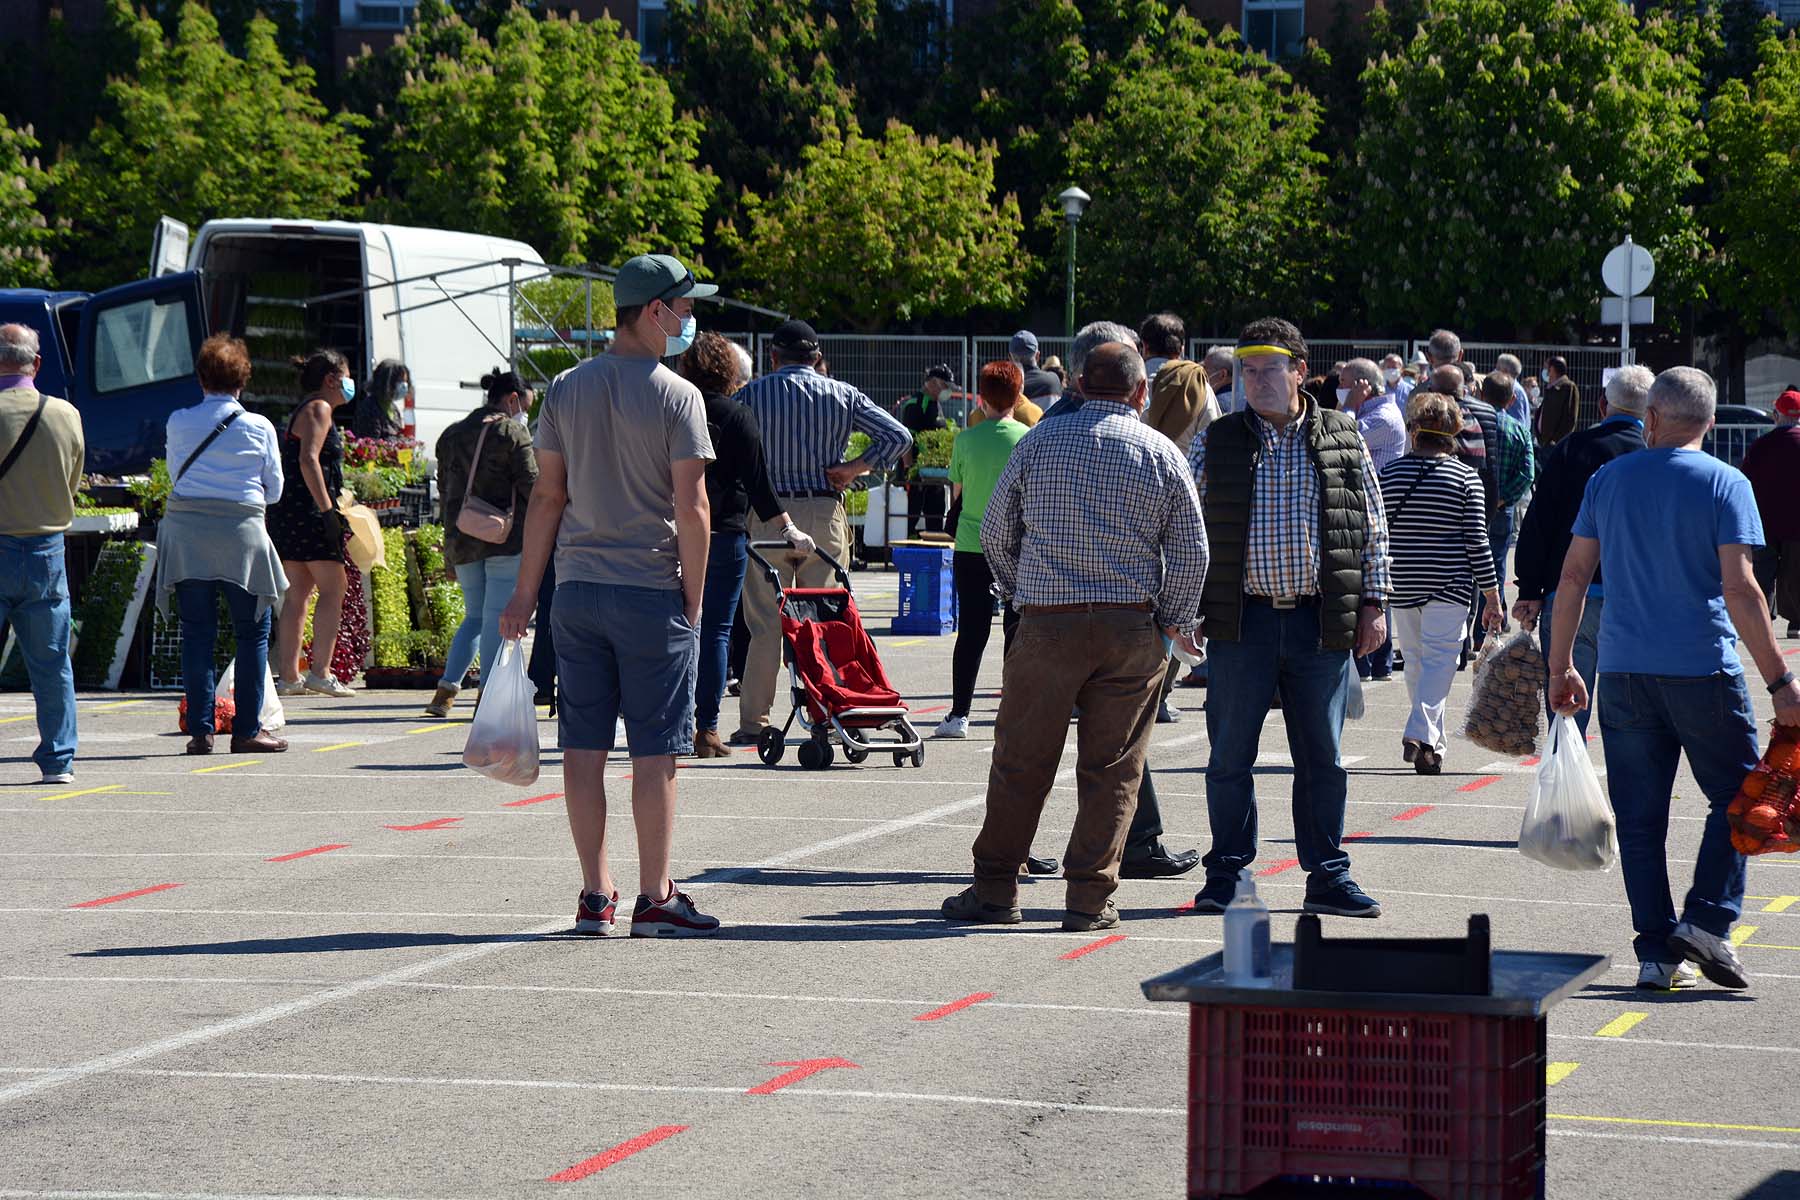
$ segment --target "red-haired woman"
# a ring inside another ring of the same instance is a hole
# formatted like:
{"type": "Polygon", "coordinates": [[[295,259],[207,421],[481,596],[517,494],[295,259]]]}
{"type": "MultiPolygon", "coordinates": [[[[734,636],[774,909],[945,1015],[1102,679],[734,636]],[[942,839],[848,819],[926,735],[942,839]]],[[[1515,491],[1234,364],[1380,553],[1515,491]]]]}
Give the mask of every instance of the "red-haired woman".
{"type": "MultiPolygon", "coordinates": [[[[951,709],[933,735],[940,738],[966,738],[974,690],[981,660],[990,636],[993,614],[993,579],[981,547],[980,528],[991,494],[1018,441],[1028,432],[1027,426],[1014,418],[1015,409],[1022,400],[1023,371],[1009,360],[984,364],[977,379],[977,401],[984,420],[960,432],[954,440],[949,470],[953,499],[961,501],[952,563],[959,612],[957,637],[953,652],[953,696],[951,709]]],[[[1003,640],[1009,646],[1019,618],[1009,605],[1003,614],[1003,640]]]]}
{"type": "Polygon", "coordinates": [[[274,426],[264,417],[246,412],[238,400],[252,370],[243,341],[217,334],[202,344],[195,367],[204,394],[201,402],[170,414],[167,425],[167,456],[174,484],[158,533],[158,603],[167,613],[171,596],[178,598],[182,639],[182,671],[187,703],[188,754],[210,754],[214,746],[214,655],[221,595],[230,613],[236,638],[234,712],[230,743],[232,752],[274,753],[287,749],[287,743],[260,728],[272,609],[286,591],[287,579],[265,528],[265,510],[284,493],[284,477],[274,426]]]}

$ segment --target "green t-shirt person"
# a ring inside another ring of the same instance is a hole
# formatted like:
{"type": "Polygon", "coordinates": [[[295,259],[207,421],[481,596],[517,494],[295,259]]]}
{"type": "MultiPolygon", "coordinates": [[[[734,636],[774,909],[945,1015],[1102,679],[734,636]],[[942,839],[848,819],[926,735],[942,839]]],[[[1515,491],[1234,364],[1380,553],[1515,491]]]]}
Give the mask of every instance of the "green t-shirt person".
{"type": "Polygon", "coordinates": [[[995,486],[1018,441],[1029,431],[1027,426],[1009,417],[998,420],[987,420],[958,434],[953,441],[949,472],[949,480],[960,487],[961,513],[958,519],[955,546],[957,552],[982,553],[980,526],[995,486]]]}

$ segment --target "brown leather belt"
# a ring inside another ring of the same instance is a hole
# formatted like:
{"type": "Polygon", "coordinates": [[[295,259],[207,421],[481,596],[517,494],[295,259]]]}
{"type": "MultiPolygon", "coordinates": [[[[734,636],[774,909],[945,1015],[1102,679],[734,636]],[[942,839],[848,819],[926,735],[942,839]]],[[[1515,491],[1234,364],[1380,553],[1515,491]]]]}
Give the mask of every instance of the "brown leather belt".
{"type": "Polygon", "coordinates": [[[1150,602],[1138,603],[1083,603],[1059,605],[1027,606],[1019,608],[1021,615],[1048,615],[1115,611],[1154,612],[1154,605],[1150,602]]]}

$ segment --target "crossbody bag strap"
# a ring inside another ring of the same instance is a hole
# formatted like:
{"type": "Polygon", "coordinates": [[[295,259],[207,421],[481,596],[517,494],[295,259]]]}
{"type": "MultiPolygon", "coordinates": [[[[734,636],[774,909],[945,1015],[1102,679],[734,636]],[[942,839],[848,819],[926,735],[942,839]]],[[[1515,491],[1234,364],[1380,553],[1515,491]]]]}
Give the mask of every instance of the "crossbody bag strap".
{"type": "MultiPolygon", "coordinates": [[[[490,430],[501,418],[483,421],[482,429],[472,456],[466,480],[463,501],[465,505],[472,493],[473,483],[484,444],[490,430]]],[[[513,511],[514,503],[509,503],[507,511],[509,515],[513,511]]]]}
{"type": "Polygon", "coordinates": [[[1407,504],[1418,489],[1445,459],[1440,457],[1434,459],[1422,469],[1419,475],[1404,494],[1396,505],[1388,521],[1390,528],[1395,524],[1407,504]]]}
{"type": "Polygon", "coordinates": [[[175,477],[174,483],[178,483],[197,459],[223,432],[243,414],[243,409],[237,409],[227,414],[201,442],[182,464],[175,477]]]}
{"type": "Polygon", "coordinates": [[[42,415],[47,403],[47,397],[40,392],[36,409],[22,431],[20,436],[3,460],[0,460],[0,478],[4,477],[15,464],[40,425],[42,415]]]}

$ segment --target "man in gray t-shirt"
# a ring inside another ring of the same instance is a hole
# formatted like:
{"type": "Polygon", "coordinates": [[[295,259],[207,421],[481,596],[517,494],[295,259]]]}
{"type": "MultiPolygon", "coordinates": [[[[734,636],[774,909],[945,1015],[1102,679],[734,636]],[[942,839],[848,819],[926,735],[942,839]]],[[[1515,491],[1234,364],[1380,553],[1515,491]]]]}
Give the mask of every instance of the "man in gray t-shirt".
{"type": "Polygon", "coordinates": [[[693,747],[697,634],[710,534],[704,467],[714,457],[701,394],[658,360],[684,351],[694,338],[693,299],[716,294],[671,256],[641,255],[625,263],[616,279],[617,332],[610,352],[565,371],[552,383],[540,415],[536,446],[540,472],[528,510],[517,586],[500,621],[503,638],[521,638],[534,612],[540,583],[554,546],[557,585],[551,610],[559,686],[559,745],[563,748],[565,800],[583,877],[575,931],[602,936],[614,930],[618,897],[604,853],[606,806],[603,773],[621,719],[632,761],[632,800],[641,886],[631,925],[632,936],[704,936],[717,932],[719,920],[699,912],[668,875],[675,794],[675,756],[693,747]]]}

